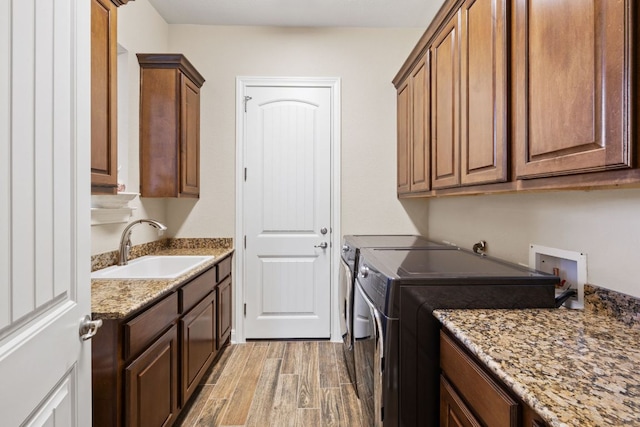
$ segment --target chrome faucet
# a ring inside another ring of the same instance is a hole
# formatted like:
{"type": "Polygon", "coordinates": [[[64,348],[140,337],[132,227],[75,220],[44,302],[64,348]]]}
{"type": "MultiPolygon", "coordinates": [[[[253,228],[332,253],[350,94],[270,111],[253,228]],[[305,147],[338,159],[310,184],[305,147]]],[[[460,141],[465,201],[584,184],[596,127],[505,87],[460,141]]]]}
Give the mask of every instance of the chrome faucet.
{"type": "Polygon", "coordinates": [[[127,264],[128,262],[129,253],[131,248],[131,240],[130,240],[132,228],[137,225],[143,223],[147,223],[157,229],[160,236],[168,228],[161,223],[155,220],[151,219],[141,219],[132,222],[124,229],[121,238],[119,248],[119,258],[118,265],[122,266],[127,264]]]}

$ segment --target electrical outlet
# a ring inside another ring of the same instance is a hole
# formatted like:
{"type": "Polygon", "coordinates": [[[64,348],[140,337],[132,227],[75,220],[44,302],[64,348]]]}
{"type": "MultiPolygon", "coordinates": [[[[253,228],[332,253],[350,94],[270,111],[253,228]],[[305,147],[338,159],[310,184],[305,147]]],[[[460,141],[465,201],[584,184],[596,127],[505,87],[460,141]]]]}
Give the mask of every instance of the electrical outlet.
{"type": "Polygon", "coordinates": [[[584,284],[586,283],[587,275],[586,255],[580,252],[570,251],[531,244],[529,251],[529,267],[540,271],[559,276],[563,282],[564,286],[556,291],[557,296],[567,289],[571,288],[576,290],[577,295],[568,299],[565,303],[565,307],[576,309],[580,309],[584,308],[584,284]]]}

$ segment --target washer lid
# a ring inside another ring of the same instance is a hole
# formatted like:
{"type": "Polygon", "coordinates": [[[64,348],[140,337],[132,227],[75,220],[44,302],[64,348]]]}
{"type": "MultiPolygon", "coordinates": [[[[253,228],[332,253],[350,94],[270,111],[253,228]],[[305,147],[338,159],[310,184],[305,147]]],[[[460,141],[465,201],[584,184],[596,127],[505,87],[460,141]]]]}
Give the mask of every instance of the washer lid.
{"type": "Polygon", "coordinates": [[[366,260],[391,279],[411,280],[447,278],[454,279],[498,279],[502,281],[506,280],[534,278],[538,279],[555,277],[544,273],[538,272],[519,265],[476,254],[470,251],[462,250],[432,250],[410,249],[369,249],[368,253],[374,255],[366,260]]]}
{"type": "MultiPolygon", "coordinates": [[[[407,248],[411,247],[438,248],[446,249],[450,247],[440,243],[432,242],[421,236],[417,235],[344,235],[344,243],[357,248],[376,248],[407,248]]],[[[455,249],[455,247],[450,248],[455,249]]]]}

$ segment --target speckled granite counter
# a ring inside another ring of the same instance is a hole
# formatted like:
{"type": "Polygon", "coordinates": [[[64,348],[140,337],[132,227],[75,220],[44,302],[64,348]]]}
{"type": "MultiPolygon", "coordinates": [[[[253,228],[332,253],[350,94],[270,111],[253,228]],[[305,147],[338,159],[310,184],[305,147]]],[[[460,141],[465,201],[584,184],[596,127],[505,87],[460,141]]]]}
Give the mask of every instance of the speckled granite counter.
{"type": "Polygon", "coordinates": [[[214,265],[234,251],[229,245],[209,245],[205,247],[198,247],[198,245],[187,245],[165,244],[157,247],[150,251],[141,252],[139,256],[151,254],[158,255],[211,255],[215,258],[204,263],[184,274],[174,279],[141,280],[103,279],[92,279],[91,284],[91,293],[92,315],[94,319],[118,319],[127,317],[162,296],[170,293],[184,283],[214,265]]]}
{"type": "Polygon", "coordinates": [[[460,341],[519,396],[552,426],[640,426],[640,329],[626,325],[612,317],[591,311],[538,309],[540,310],[436,310],[434,314],[460,341]]]}

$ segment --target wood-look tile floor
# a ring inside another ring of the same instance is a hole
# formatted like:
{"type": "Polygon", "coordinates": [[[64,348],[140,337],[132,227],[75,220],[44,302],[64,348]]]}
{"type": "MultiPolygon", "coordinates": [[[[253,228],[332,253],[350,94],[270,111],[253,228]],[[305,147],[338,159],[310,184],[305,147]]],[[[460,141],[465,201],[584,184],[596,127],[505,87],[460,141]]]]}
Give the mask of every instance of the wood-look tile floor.
{"type": "Polygon", "coordinates": [[[201,383],[175,425],[181,427],[271,426],[276,427],[361,426],[360,405],[349,378],[342,354],[342,344],[322,341],[278,341],[264,342],[260,341],[227,346],[201,383]]]}

